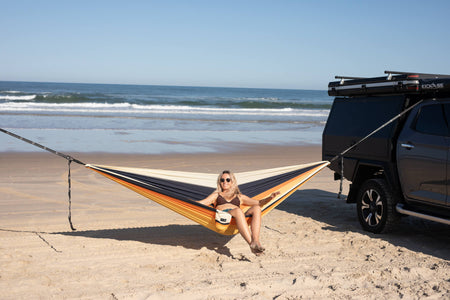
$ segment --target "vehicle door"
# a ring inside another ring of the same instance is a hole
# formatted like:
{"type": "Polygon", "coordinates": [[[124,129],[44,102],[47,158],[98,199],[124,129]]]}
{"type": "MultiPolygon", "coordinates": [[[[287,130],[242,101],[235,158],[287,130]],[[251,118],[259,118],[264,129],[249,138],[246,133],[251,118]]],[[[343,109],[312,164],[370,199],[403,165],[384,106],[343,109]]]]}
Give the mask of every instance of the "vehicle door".
{"type": "Polygon", "coordinates": [[[448,139],[449,131],[447,123],[443,104],[435,101],[431,101],[413,109],[399,137],[397,147],[397,165],[401,185],[403,193],[408,201],[424,202],[440,206],[445,206],[447,201],[447,181],[448,159],[449,143],[448,139]]]}

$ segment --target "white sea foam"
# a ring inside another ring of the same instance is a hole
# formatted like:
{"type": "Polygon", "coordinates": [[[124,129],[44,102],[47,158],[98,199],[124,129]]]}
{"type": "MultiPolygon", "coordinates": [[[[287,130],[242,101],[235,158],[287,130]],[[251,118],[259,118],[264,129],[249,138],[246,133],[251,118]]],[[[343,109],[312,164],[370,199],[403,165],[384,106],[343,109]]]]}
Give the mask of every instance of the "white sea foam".
{"type": "MultiPolygon", "coordinates": [[[[30,101],[35,99],[36,97],[36,95],[24,95],[18,96],[4,95],[0,95],[0,100],[13,101],[30,101]]],[[[15,92],[11,91],[7,93],[13,93],[15,92]]],[[[21,92],[16,92],[19,93],[21,92]]]]}
{"type": "Polygon", "coordinates": [[[90,113],[94,114],[98,113],[131,114],[197,114],[220,115],[244,115],[254,116],[258,115],[263,116],[297,116],[324,117],[328,116],[329,110],[292,109],[292,108],[271,109],[255,108],[225,108],[199,107],[172,105],[143,105],[124,103],[117,103],[113,104],[103,103],[33,103],[7,102],[5,103],[0,103],[0,110],[4,111],[25,112],[31,113],[34,112],[64,113],[90,113]]]}
{"type": "MultiPolygon", "coordinates": [[[[0,122],[2,127],[18,134],[64,151],[106,151],[132,153],[139,151],[148,152],[215,151],[216,144],[222,149],[224,143],[244,143],[283,144],[320,143],[323,129],[332,102],[325,91],[273,90],[151,86],[40,83],[26,83],[0,82],[0,122]],[[83,141],[74,144],[74,140],[83,141]]],[[[0,134],[0,151],[23,151],[27,148],[20,144],[10,143],[10,137],[0,134]]]]}

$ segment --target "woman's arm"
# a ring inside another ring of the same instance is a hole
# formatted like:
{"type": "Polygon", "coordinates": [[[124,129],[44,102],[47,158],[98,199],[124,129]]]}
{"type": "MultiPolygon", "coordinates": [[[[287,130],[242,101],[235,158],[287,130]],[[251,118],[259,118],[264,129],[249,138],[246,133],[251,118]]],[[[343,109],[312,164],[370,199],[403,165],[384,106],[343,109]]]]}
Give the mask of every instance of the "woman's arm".
{"type": "Polygon", "coordinates": [[[206,198],[202,200],[196,201],[204,205],[208,206],[214,203],[215,203],[216,200],[218,196],[218,192],[216,191],[215,191],[206,198]]]}
{"type": "Polygon", "coordinates": [[[245,205],[252,206],[258,205],[262,206],[269,202],[273,199],[278,195],[281,193],[278,191],[275,192],[272,193],[272,194],[265,198],[260,200],[259,201],[242,194],[241,193],[240,198],[245,205]]]}
{"type": "Polygon", "coordinates": [[[262,206],[266,204],[272,200],[281,193],[278,191],[274,192],[272,194],[265,198],[261,200],[260,201],[260,206],[262,206]]]}

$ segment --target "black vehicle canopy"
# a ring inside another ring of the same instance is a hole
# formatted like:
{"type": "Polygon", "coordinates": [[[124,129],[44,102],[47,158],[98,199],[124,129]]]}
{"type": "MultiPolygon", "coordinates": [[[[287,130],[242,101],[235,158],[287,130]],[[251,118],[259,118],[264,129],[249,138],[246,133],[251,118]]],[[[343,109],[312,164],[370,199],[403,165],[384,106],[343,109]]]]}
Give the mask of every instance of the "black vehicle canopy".
{"type": "Polygon", "coordinates": [[[427,94],[434,96],[450,96],[450,75],[417,73],[413,73],[392,71],[384,71],[387,76],[367,78],[342,76],[335,76],[339,81],[330,82],[328,86],[328,94],[331,96],[345,96],[349,97],[360,96],[383,95],[404,94],[416,94],[420,95],[427,94]]]}

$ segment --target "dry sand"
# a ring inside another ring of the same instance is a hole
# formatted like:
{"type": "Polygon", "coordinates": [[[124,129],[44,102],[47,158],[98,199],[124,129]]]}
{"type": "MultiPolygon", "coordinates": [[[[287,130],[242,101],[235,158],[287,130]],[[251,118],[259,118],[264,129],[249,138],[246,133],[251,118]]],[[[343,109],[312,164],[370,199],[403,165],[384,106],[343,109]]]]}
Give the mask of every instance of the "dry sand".
{"type": "MultiPolygon", "coordinates": [[[[375,235],[362,231],[356,219],[355,207],[336,197],[339,185],[328,168],[324,170],[263,219],[262,243],[268,249],[263,256],[255,257],[239,234],[233,237],[218,235],[79,165],[72,164],[72,218],[76,231],[71,231],[68,224],[67,161],[47,153],[0,153],[0,299],[180,299],[325,299],[389,299],[450,298],[450,226],[405,217],[392,234],[375,235]]],[[[181,155],[145,155],[79,154],[73,156],[87,163],[105,164],[218,173],[225,168],[236,172],[320,161],[320,147],[258,147],[230,153],[181,155]]]]}

